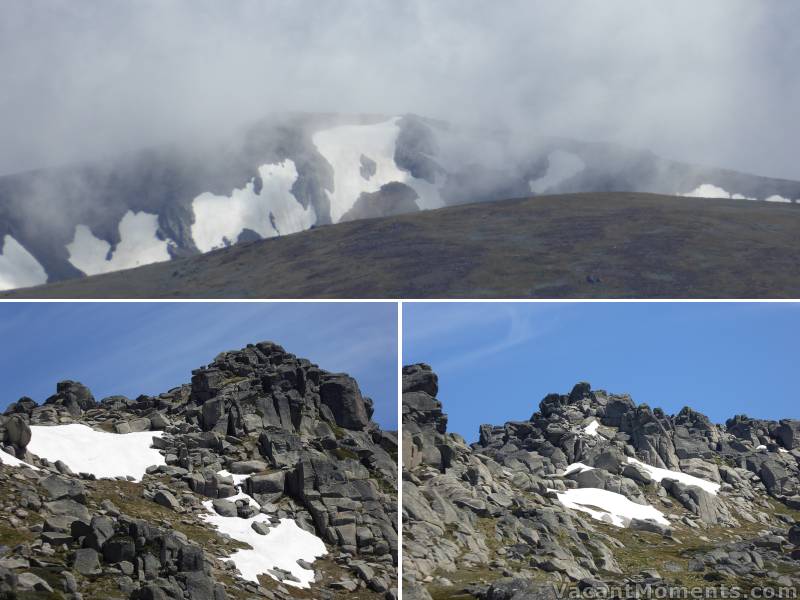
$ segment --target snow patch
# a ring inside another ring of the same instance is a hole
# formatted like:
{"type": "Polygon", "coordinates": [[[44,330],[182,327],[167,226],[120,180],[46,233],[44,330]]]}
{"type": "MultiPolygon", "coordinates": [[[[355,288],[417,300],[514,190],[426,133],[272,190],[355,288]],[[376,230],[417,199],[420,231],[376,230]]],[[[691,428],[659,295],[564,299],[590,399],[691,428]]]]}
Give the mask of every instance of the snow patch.
{"type": "Polygon", "coordinates": [[[781,453],[791,453],[787,450],[782,448],[778,448],[778,452],[781,453]]]}
{"type": "Polygon", "coordinates": [[[38,471],[40,469],[35,466],[23,461],[19,459],[15,456],[0,450],[0,463],[11,466],[16,467],[27,467],[34,470],[38,471]]]}
{"type": "Polygon", "coordinates": [[[548,167],[546,173],[538,179],[529,181],[530,191],[536,194],[541,194],[561,183],[573,177],[584,170],[586,166],[585,162],[576,154],[560,150],[552,151],[548,156],[548,167]]]}
{"type": "Polygon", "coordinates": [[[579,488],[557,493],[558,501],[565,507],[587,513],[594,519],[605,522],[617,527],[627,527],[633,519],[652,520],[668,526],[669,522],[661,512],[651,505],[634,503],[623,495],[606,490],[595,488],[579,488]]]}
{"type": "Polygon", "coordinates": [[[132,268],[152,263],[170,260],[168,249],[170,242],[157,238],[158,226],[158,215],[142,212],[135,212],[128,210],[122,218],[119,224],[120,241],[112,252],[110,243],[96,237],[86,225],[78,225],[72,242],[66,246],[69,256],[69,262],[87,275],[92,275],[132,268]]]}
{"type": "Polygon", "coordinates": [[[712,198],[738,199],[741,200],[756,200],[756,198],[744,196],[744,195],[736,193],[732,194],[720,187],[710,184],[702,184],[692,191],[680,195],[687,197],[712,198]]]}
{"type": "Polygon", "coordinates": [[[279,163],[262,165],[257,169],[262,185],[257,194],[254,177],[243,188],[235,188],[228,197],[206,192],[197,196],[192,203],[194,222],[191,229],[193,240],[200,251],[204,252],[234,244],[244,229],[250,229],[256,232],[264,239],[294,233],[308,229],[316,223],[317,216],[312,205],[304,208],[291,192],[298,175],[295,164],[292,160],[287,159],[279,163]]]}
{"type": "Polygon", "coordinates": [[[3,290],[40,285],[47,282],[47,275],[44,269],[34,256],[29,253],[15,238],[7,234],[3,238],[3,243],[0,249],[0,290],[3,290]]]}
{"type": "Polygon", "coordinates": [[[766,202],[787,203],[792,203],[792,200],[790,198],[786,198],[779,195],[772,195],[764,199],[766,202]]]}
{"type": "MultiPolygon", "coordinates": [[[[230,558],[239,570],[243,578],[258,583],[258,575],[265,574],[277,580],[268,570],[276,568],[291,572],[300,582],[282,581],[287,585],[303,588],[309,588],[315,577],[314,571],[300,567],[297,563],[298,558],[310,562],[327,553],[324,543],[320,538],[302,529],[291,519],[283,518],[278,525],[271,525],[268,515],[260,513],[251,518],[225,517],[217,514],[213,509],[213,500],[202,502],[209,514],[199,516],[205,521],[217,527],[219,531],[249,545],[252,549],[240,549],[231,554],[230,558]],[[268,535],[262,535],[251,529],[254,522],[266,523],[270,528],[268,535]]],[[[239,499],[247,499],[251,506],[261,507],[252,497],[240,491],[237,495],[225,499],[234,502],[239,499]]],[[[219,471],[220,475],[226,476],[232,474],[226,471],[219,471]]],[[[248,476],[231,475],[235,478],[248,476]]]]}
{"type": "Polygon", "coordinates": [[[594,470],[594,467],[591,467],[583,463],[577,462],[579,463],[574,463],[568,466],[565,470],[561,475],[564,476],[568,475],[574,472],[582,472],[587,471],[594,470]]]}
{"type": "Polygon", "coordinates": [[[334,175],[334,191],[326,191],[330,201],[331,221],[336,224],[346,212],[352,208],[361,193],[370,193],[391,182],[401,182],[414,189],[418,193],[417,205],[421,210],[438,208],[444,205],[439,193],[439,184],[415,178],[397,166],[394,160],[396,141],[399,133],[398,116],[384,122],[367,125],[344,125],[318,131],[312,135],[312,142],[332,167],[334,175]],[[367,156],[376,163],[375,173],[367,180],[361,176],[361,155],[367,156]]]}
{"type": "Polygon", "coordinates": [[[150,465],[165,465],[164,458],[159,451],[151,447],[153,438],[162,436],[161,431],[136,432],[125,434],[120,434],[98,431],[80,423],[54,426],[31,426],[31,439],[27,447],[31,453],[54,462],[61,459],[72,471],[90,473],[99,478],[132,477],[138,482],[150,465]]]}
{"type": "Polygon", "coordinates": [[[590,424],[583,428],[583,433],[587,435],[594,436],[598,436],[598,429],[600,424],[597,420],[593,420],[590,424]]]}
{"type": "Polygon", "coordinates": [[[701,488],[713,495],[716,495],[720,488],[720,484],[708,481],[682,472],[659,468],[647,464],[630,457],[626,460],[631,464],[637,464],[647,471],[654,480],[659,482],[665,479],[673,479],[688,485],[693,485],[701,488]]]}
{"type": "Polygon", "coordinates": [[[231,477],[233,481],[235,486],[240,486],[244,481],[250,477],[249,475],[235,474],[231,473],[226,470],[222,470],[218,472],[218,475],[225,477],[231,477]]]}
{"type": "Polygon", "coordinates": [[[755,448],[756,451],[761,451],[766,452],[767,450],[767,446],[765,445],[760,445],[755,448]]]}

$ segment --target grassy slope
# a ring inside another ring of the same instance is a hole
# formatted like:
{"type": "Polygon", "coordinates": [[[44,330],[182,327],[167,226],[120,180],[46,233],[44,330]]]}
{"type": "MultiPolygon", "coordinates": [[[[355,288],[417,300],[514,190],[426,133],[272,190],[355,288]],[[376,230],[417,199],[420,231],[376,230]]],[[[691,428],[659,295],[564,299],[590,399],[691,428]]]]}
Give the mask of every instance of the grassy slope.
{"type": "MultiPolygon", "coordinates": [[[[211,555],[225,558],[239,548],[249,548],[248,545],[220,534],[190,512],[179,513],[159,505],[143,497],[144,484],[137,482],[107,479],[84,481],[87,495],[87,506],[92,514],[97,514],[102,500],[111,500],[126,516],[144,519],[157,526],[181,532],[211,555]]],[[[34,592],[19,593],[20,600],[31,598],[44,598],[63,599],[61,573],[64,563],[68,564],[70,552],[57,547],[52,559],[38,555],[39,566],[18,570],[32,572],[47,581],[56,592],[49,594],[34,592]]],[[[73,572],[87,600],[100,599],[107,600],[128,598],[119,589],[116,581],[118,574],[108,569],[104,574],[86,576],[73,572]]],[[[353,578],[352,574],[334,561],[332,555],[328,555],[314,562],[317,582],[311,589],[291,589],[292,596],[299,599],[311,599],[317,597],[318,590],[335,581],[353,578]]],[[[0,518],[0,547],[34,542],[36,536],[27,526],[43,523],[41,515],[29,510],[22,527],[17,528],[0,518]]],[[[213,574],[216,580],[226,585],[228,599],[233,600],[248,600],[254,597],[237,585],[229,572],[217,571],[213,574]]],[[[359,589],[352,593],[327,589],[333,599],[364,600],[377,598],[381,595],[366,589],[359,589]]],[[[13,506],[17,500],[15,487],[0,485],[0,506],[13,506]]],[[[273,590],[282,586],[267,576],[262,575],[260,583],[265,590],[273,590]]],[[[15,467],[0,466],[0,472],[16,474],[15,467]]],[[[206,499],[198,496],[198,501],[206,499]]]]}
{"type": "Polygon", "coordinates": [[[759,298],[800,296],[800,206],[757,202],[699,199],[628,193],[602,193],[544,197],[457,206],[438,210],[327,226],[289,236],[242,245],[196,257],[120,272],[7,293],[8,297],[49,298],[214,298],[379,298],[670,297],[759,298]]]}
{"type": "MultiPolygon", "coordinates": [[[[699,530],[691,530],[677,521],[678,517],[686,513],[680,506],[671,511],[660,505],[656,497],[650,495],[648,501],[666,513],[673,512],[673,531],[678,542],[658,535],[621,528],[586,519],[601,533],[622,542],[620,547],[611,549],[625,577],[637,573],[644,569],[655,569],[669,580],[672,585],[708,587],[715,584],[704,578],[704,573],[689,571],[688,562],[697,552],[705,552],[730,542],[756,538],[766,529],[766,525],[742,521],[739,527],[714,526],[699,530]]],[[[426,586],[434,600],[467,600],[474,597],[462,590],[468,585],[489,583],[508,574],[489,565],[482,565],[453,572],[441,572],[437,574],[453,582],[453,586],[441,586],[433,583],[426,586]]],[[[487,537],[493,558],[501,544],[493,535],[495,526],[493,519],[482,519],[478,529],[487,537]]],[[[773,516],[784,515],[800,522],[800,511],[792,510],[770,498],[767,502],[767,512],[773,516]]],[[[529,566],[525,576],[536,582],[556,584],[559,578],[553,574],[537,570],[530,571],[529,566]]],[[[754,586],[752,580],[722,576],[716,584],[724,584],[748,590],[754,586]]],[[[766,568],[782,573],[786,572],[784,566],[768,563],[766,568]]],[[[606,573],[613,580],[615,575],[606,573]]]]}

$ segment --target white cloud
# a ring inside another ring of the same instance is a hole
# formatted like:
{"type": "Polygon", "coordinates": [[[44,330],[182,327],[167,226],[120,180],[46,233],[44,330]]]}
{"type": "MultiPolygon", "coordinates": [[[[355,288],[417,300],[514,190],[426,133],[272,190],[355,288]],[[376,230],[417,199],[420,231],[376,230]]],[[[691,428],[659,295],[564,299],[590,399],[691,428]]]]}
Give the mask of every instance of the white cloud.
{"type": "Polygon", "coordinates": [[[789,141],[796,139],[796,109],[800,83],[787,75],[800,46],[790,27],[800,15],[797,2],[764,3],[745,0],[674,0],[668,3],[625,0],[554,2],[547,0],[510,0],[501,6],[476,0],[347,1],[327,4],[312,0],[220,3],[210,0],[144,1],[123,5],[99,1],[37,3],[9,0],[0,4],[0,66],[5,90],[0,99],[0,127],[5,137],[0,149],[0,173],[91,157],[173,139],[191,139],[222,131],[277,110],[398,114],[410,112],[513,129],[525,140],[541,132],[648,147],[671,157],[788,177],[800,177],[789,141]]]}

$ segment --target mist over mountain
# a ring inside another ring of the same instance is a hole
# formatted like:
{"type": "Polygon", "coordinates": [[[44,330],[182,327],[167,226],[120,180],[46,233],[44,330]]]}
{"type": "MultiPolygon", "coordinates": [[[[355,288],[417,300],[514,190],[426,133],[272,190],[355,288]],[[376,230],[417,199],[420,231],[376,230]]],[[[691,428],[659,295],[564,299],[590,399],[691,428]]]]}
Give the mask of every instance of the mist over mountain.
{"type": "Polygon", "coordinates": [[[415,113],[472,125],[499,122],[521,140],[550,135],[644,147],[668,158],[791,179],[800,179],[791,151],[797,120],[798,79],[790,76],[799,45],[794,32],[800,10],[791,0],[762,3],[734,0],[643,2],[623,0],[559,2],[511,0],[501,8],[476,1],[404,2],[354,0],[326,6],[312,0],[263,2],[240,0],[222,5],[212,0],[165,2],[149,0],[128,6],[94,0],[41,2],[11,0],[0,6],[0,70],[4,91],[0,104],[0,174],[85,161],[175,140],[213,138],[270,113],[284,111],[390,114],[415,113]]]}
{"type": "Polygon", "coordinates": [[[508,133],[495,128],[461,130],[448,123],[411,115],[397,117],[293,114],[272,116],[206,146],[169,145],[112,158],[104,162],[30,172],[0,177],[0,234],[4,243],[0,257],[0,284],[6,288],[23,287],[140,266],[224,248],[235,243],[288,235],[321,225],[412,212],[451,205],[555,193],[633,190],[641,192],[791,203],[800,197],[800,183],[663,160],[651,153],[612,145],[543,137],[517,149],[508,133]]]}
{"type": "Polygon", "coordinates": [[[350,2],[334,7],[311,2],[144,2],[125,7],[92,0],[40,4],[13,0],[0,7],[0,70],[4,92],[0,107],[0,288],[16,288],[133,267],[256,239],[290,234],[318,225],[470,202],[553,193],[622,191],[795,202],[800,196],[791,141],[797,120],[798,80],[788,76],[799,44],[790,33],[800,14],[796,3],[709,2],[633,3],[628,1],[557,3],[512,1],[500,9],[475,2],[350,2]]]}

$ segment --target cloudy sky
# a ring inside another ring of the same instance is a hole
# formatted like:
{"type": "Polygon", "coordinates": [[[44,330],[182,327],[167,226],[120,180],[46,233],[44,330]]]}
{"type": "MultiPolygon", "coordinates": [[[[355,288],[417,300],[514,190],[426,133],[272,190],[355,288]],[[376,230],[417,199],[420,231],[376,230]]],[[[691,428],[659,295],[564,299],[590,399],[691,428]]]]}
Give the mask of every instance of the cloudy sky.
{"type": "Polygon", "coordinates": [[[219,134],[268,112],[290,110],[387,113],[415,112],[462,122],[508,127],[524,138],[553,134],[646,147],[671,158],[800,180],[796,147],[800,117],[800,80],[795,62],[800,53],[800,4],[794,0],[622,0],[554,2],[546,0],[505,0],[499,4],[475,0],[344,0],[338,3],[315,0],[192,0],[116,2],[101,0],[2,0],[0,14],[0,173],[103,156],[175,139],[219,134]]]}
{"type": "Polygon", "coordinates": [[[646,403],[674,415],[687,405],[721,423],[738,413],[768,419],[800,418],[800,399],[795,385],[797,332],[800,327],[800,305],[793,303],[453,303],[404,304],[403,363],[427,362],[439,376],[439,396],[449,417],[448,429],[464,436],[469,442],[476,441],[480,423],[499,425],[510,420],[528,420],[546,393],[568,393],[576,382],[584,381],[612,393],[630,393],[636,403],[646,403]]]}
{"type": "Polygon", "coordinates": [[[349,373],[357,380],[363,393],[374,398],[375,420],[388,430],[397,428],[397,307],[390,303],[183,303],[0,303],[0,339],[13,342],[0,344],[0,409],[26,395],[41,403],[55,392],[56,383],[67,378],[87,384],[97,399],[119,394],[134,398],[141,394],[154,395],[191,380],[191,370],[210,363],[221,351],[239,349],[250,343],[268,340],[279,343],[289,352],[308,359],[328,371],[349,373]]]}

